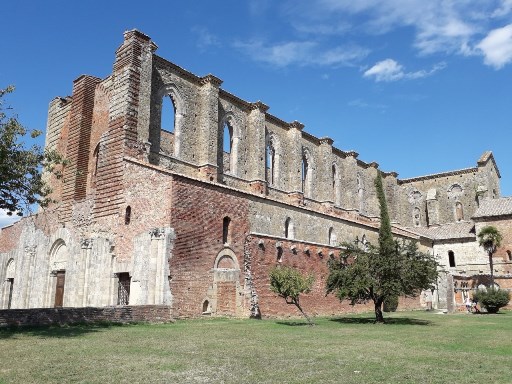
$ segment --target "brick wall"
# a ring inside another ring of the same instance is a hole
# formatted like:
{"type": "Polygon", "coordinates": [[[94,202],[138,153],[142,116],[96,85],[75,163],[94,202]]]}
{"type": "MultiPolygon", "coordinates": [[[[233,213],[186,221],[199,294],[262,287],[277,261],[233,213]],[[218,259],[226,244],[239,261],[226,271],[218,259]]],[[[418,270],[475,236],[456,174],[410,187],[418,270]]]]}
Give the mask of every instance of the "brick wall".
{"type": "MultiPolygon", "coordinates": [[[[248,201],[236,192],[226,190],[221,187],[186,179],[178,176],[173,176],[174,180],[172,191],[173,209],[171,213],[171,227],[175,229],[176,237],[173,256],[170,263],[171,283],[171,289],[174,298],[173,305],[175,312],[182,316],[196,316],[202,314],[202,304],[213,282],[213,275],[212,271],[216,257],[225,248],[222,241],[223,237],[223,218],[227,216],[231,219],[229,247],[235,254],[239,265],[243,265],[243,248],[245,237],[248,232],[248,201]]],[[[226,307],[233,305],[229,301],[222,305],[226,307]]],[[[221,291],[228,287],[220,286],[221,291]]],[[[243,284],[243,277],[238,283],[243,284]]]]}
{"type": "Polygon", "coordinates": [[[151,305],[141,306],[105,307],[99,308],[95,307],[75,308],[50,308],[22,309],[0,310],[0,327],[17,326],[65,325],[66,324],[108,322],[121,323],[140,322],[167,322],[172,320],[170,306],[151,305]]]}

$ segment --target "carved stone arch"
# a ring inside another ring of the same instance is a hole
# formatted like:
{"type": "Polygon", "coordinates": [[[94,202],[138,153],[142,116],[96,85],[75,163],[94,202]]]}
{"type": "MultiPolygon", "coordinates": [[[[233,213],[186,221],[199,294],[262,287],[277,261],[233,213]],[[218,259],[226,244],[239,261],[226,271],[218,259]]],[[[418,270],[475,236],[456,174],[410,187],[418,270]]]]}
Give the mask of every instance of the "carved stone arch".
{"type": "Polygon", "coordinates": [[[302,162],[301,166],[302,176],[302,190],[305,197],[312,197],[312,192],[314,173],[315,166],[313,156],[312,157],[311,152],[308,147],[302,146],[302,162]]]}
{"type": "Polygon", "coordinates": [[[464,189],[460,184],[456,183],[453,183],[447,190],[447,194],[449,198],[458,198],[464,193],[464,189]]]}
{"type": "Polygon", "coordinates": [[[266,169],[267,182],[274,187],[278,188],[280,184],[281,162],[281,142],[278,136],[274,132],[266,130],[265,141],[266,161],[266,165],[268,165],[268,174],[266,169]],[[267,153],[271,150],[271,154],[267,153]],[[272,157],[269,159],[268,157],[272,157]]]}
{"type": "Polygon", "coordinates": [[[239,314],[243,311],[243,288],[240,284],[240,277],[241,273],[237,257],[231,248],[225,246],[217,255],[214,261],[213,268],[213,281],[205,297],[201,303],[201,312],[204,313],[205,309],[215,315],[223,315],[231,316],[239,314]]]}
{"type": "MultiPolygon", "coordinates": [[[[220,121],[219,128],[219,132],[224,132],[224,126],[226,123],[231,130],[231,141],[229,157],[229,167],[228,172],[237,177],[238,173],[238,158],[239,148],[242,135],[240,125],[236,119],[234,113],[230,111],[226,112],[220,121]]],[[[222,147],[224,146],[220,145],[221,152],[223,152],[222,147]]],[[[220,159],[223,159],[222,155],[220,159]]]]}
{"type": "Polygon", "coordinates": [[[237,258],[235,254],[231,248],[226,247],[221,250],[217,255],[215,259],[213,269],[225,269],[240,270],[239,265],[237,258]]]}
{"type": "Polygon", "coordinates": [[[65,270],[67,265],[69,256],[68,249],[66,242],[60,238],[53,242],[49,252],[49,257],[50,271],[65,270]]]}
{"type": "MultiPolygon", "coordinates": [[[[174,106],[175,111],[174,132],[174,150],[173,155],[178,158],[180,157],[181,153],[181,143],[184,117],[186,116],[187,112],[186,104],[177,86],[173,83],[169,83],[163,85],[159,90],[157,94],[157,98],[159,101],[160,120],[161,118],[161,114],[163,98],[166,96],[170,97],[174,106]]],[[[157,148],[158,151],[161,148],[157,148]]],[[[158,134],[160,135],[160,131],[158,134]]]]}

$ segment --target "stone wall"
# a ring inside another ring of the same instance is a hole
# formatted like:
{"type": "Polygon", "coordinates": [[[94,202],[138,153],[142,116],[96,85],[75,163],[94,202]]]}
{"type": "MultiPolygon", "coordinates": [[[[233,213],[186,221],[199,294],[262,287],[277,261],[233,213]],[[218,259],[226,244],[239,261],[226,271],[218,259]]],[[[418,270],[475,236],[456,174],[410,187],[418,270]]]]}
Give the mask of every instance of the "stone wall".
{"type": "Polygon", "coordinates": [[[174,320],[171,316],[171,310],[169,306],[150,306],[146,305],[144,306],[100,307],[68,308],[51,308],[23,309],[0,310],[0,328],[18,326],[32,326],[63,325],[87,323],[99,323],[104,322],[123,323],[146,322],[168,322],[174,320]]]}

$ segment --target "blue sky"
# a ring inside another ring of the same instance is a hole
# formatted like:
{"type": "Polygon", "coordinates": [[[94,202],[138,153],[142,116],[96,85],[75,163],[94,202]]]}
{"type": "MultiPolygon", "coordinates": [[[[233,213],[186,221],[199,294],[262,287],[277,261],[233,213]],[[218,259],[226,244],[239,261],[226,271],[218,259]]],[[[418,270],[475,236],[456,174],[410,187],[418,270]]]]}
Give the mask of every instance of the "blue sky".
{"type": "MultiPolygon", "coordinates": [[[[330,136],[339,149],[357,151],[364,162],[377,161],[383,171],[395,171],[405,178],[475,166],[480,155],[487,150],[493,151],[501,173],[501,194],[512,196],[512,0],[479,1],[415,0],[358,1],[348,0],[151,1],[17,1],[2,4],[4,38],[0,40],[0,88],[13,83],[17,91],[8,98],[24,124],[31,128],[45,128],[48,104],[53,97],[70,95],[73,80],[84,73],[104,78],[111,72],[115,49],[121,44],[123,31],[136,28],[149,35],[159,47],[157,54],[201,76],[212,73],[223,80],[223,88],[248,101],[260,100],[271,107],[269,112],[286,121],[300,120],[314,136],[330,136]]],[[[0,225],[5,222],[0,212],[0,225]]]]}

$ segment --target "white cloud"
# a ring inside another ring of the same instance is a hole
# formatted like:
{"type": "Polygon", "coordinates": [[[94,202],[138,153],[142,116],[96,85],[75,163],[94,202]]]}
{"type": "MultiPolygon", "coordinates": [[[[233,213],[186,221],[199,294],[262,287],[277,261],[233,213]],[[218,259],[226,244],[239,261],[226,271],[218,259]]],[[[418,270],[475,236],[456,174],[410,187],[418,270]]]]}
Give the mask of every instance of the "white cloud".
{"type": "Polygon", "coordinates": [[[260,41],[254,41],[250,42],[240,42],[234,43],[235,47],[243,51],[254,60],[267,63],[279,67],[285,67],[290,65],[307,66],[319,66],[334,67],[354,65],[368,55],[369,50],[355,46],[345,47],[336,47],[328,49],[323,48],[319,43],[311,41],[292,41],[280,43],[272,45],[266,45],[260,41]]]}
{"type": "Polygon", "coordinates": [[[206,29],[202,27],[193,27],[192,30],[197,36],[197,47],[203,50],[210,47],[217,47],[221,45],[219,38],[215,35],[210,32],[206,29]]]}
{"type": "Polygon", "coordinates": [[[14,214],[12,216],[8,216],[6,211],[2,209],[0,209],[0,228],[7,226],[14,223],[15,222],[20,220],[22,218],[21,217],[14,214]]]}
{"type": "Polygon", "coordinates": [[[512,61],[512,23],[504,27],[492,30],[488,34],[476,47],[484,56],[484,63],[491,66],[496,69],[500,69],[505,65],[512,61]]]}
{"type": "Polygon", "coordinates": [[[372,67],[364,72],[362,76],[369,78],[374,78],[378,82],[389,82],[404,79],[417,79],[426,77],[446,67],[446,63],[438,63],[430,70],[421,70],[413,72],[406,72],[403,66],[393,59],[386,59],[377,63],[372,67]]]}
{"type": "MultiPolygon", "coordinates": [[[[290,0],[286,9],[294,26],[308,25],[311,32],[317,31],[319,37],[324,31],[342,36],[382,35],[405,27],[413,33],[412,46],[422,55],[441,53],[448,54],[474,55],[476,43],[493,30],[498,19],[512,17],[512,0],[488,0],[484,1],[466,0],[449,1],[443,0],[389,0],[377,2],[373,0],[290,0]],[[331,28],[338,25],[344,28],[331,28]]],[[[496,59],[485,51],[487,41],[480,48],[484,53],[487,64],[500,68],[500,58],[496,59]]],[[[507,62],[508,41],[501,41],[501,48],[497,51],[491,48],[500,57],[507,62]]],[[[303,27],[296,27],[300,31],[304,31],[303,27]]],[[[492,37],[498,40],[498,35],[492,37]]]]}

